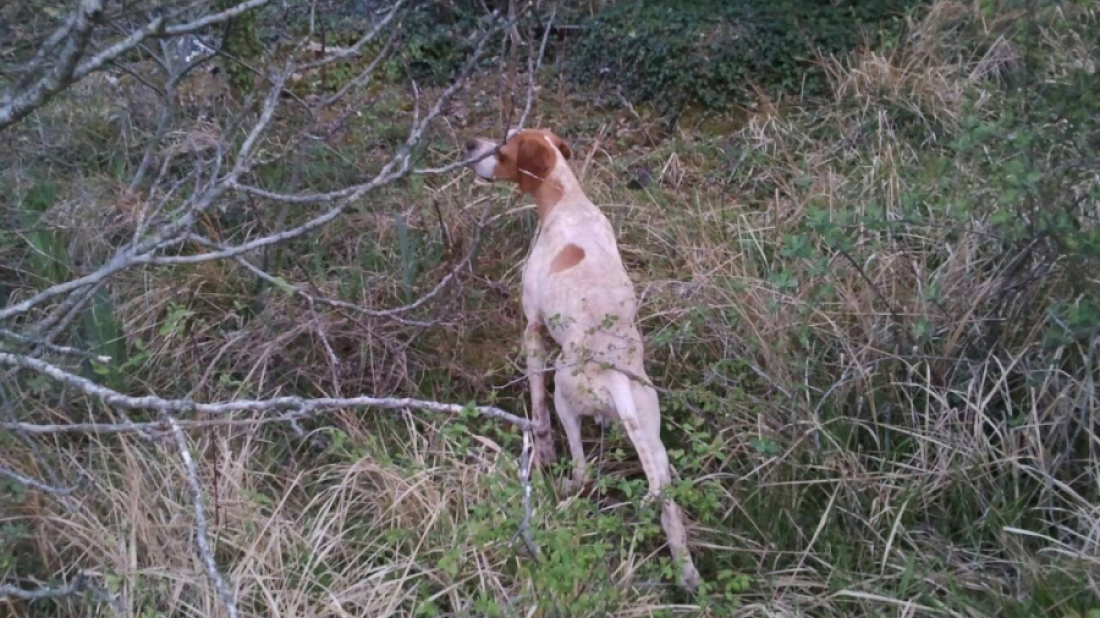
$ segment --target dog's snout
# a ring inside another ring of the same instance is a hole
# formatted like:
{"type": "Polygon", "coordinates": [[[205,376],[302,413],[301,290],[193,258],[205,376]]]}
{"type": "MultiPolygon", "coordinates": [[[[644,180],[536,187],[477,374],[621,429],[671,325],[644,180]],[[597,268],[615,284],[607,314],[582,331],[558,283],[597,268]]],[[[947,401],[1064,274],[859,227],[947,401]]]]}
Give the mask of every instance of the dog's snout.
{"type": "Polygon", "coordinates": [[[479,141],[475,138],[469,138],[466,143],[466,148],[467,152],[473,152],[478,149],[479,145],[479,141]]]}

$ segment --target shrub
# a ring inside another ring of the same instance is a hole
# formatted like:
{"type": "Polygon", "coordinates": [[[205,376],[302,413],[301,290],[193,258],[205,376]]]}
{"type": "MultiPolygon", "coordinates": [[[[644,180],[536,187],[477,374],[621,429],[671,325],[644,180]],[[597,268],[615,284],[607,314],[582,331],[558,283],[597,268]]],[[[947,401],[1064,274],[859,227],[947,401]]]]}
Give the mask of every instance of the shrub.
{"type": "Polygon", "coordinates": [[[754,84],[776,92],[818,92],[825,84],[821,70],[814,63],[815,54],[836,54],[857,46],[865,35],[880,32],[896,33],[903,10],[915,4],[914,0],[841,0],[833,4],[810,0],[753,0],[735,3],[712,0],[645,0],[613,4],[585,22],[586,27],[575,49],[570,68],[575,79],[615,84],[632,100],[655,103],[663,113],[678,113],[687,105],[718,109],[749,101],[754,84]]]}

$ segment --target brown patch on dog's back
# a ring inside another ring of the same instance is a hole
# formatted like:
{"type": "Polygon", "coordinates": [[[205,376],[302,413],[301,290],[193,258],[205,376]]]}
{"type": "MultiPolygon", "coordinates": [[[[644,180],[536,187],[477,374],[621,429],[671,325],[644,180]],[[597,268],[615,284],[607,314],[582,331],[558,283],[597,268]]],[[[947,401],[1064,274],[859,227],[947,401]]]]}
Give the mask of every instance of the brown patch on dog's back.
{"type": "Polygon", "coordinates": [[[585,250],[574,244],[567,244],[553,259],[550,266],[550,274],[557,273],[574,267],[585,259],[585,250]]]}

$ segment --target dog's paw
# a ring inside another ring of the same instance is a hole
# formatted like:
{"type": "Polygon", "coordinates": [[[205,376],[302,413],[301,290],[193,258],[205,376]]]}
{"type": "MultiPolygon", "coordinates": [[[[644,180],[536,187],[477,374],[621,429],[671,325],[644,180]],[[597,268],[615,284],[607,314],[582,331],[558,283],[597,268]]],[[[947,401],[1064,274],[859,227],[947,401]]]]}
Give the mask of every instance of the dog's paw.
{"type": "Polygon", "coordinates": [[[557,461],[557,455],[555,449],[553,439],[541,439],[536,436],[534,442],[534,461],[535,467],[544,468],[548,468],[557,461]]]}
{"type": "Polygon", "coordinates": [[[693,592],[697,590],[702,579],[696,568],[692,563],[689,562],[682,567],[680,585],[685,591],[693,592]]]}
{"type": "Polygon", "coordinates": [[[564,495],[573,495],[579,493],[584,484],[584,474],[583,473],[574,472],[571,477],[567,478],[562,481],[562,491],[564,495]]]}

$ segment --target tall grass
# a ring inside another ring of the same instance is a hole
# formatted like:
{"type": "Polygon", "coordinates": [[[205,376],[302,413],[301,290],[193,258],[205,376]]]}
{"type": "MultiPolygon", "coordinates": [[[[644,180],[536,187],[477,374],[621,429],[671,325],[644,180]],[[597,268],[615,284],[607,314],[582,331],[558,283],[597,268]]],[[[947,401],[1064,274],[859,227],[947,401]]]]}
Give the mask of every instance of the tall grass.
{"type": "MultiPolygon", "coordinates": [[[[595,474],[577,497],[559,494],[553,473],[535,479],[533,537],[543,556],[530,557],[516,534],[521,514],[516,432],[475,419],[343,414],[304,428],[325,441],[303,441],[287,428],[222,429],[192,438],[209,500],[217,556],[249,615],[587,616],[726,615],[807,616],[1083,616],[1100,609],[1100,529],[1095,347],[1100,303],[1096,285],[1097,13],[1086,3],[937,2],[914,18],[895,48],[824,60],[831,98],[782,103],[750,117],[704,118],[669,134],[642,110],[605,108],[566,88],[539,101],[540,123],[571,140],[586,191],[612,218],[640,295],[651,377],[663,388],[664,437],[677,472],[676,497],[689,514],[695,555],[709,586],[698,598],[675,590],[654,507],[641,502],[643,475],[621,430],[585,427],[595,474]]],[[[405,393],[524,409],[518,276],[532,230],[521,202],[464,176],[392,188],[312,238],[284,248],[277,275],[371,307],[395,306],[431,286],[469,242],[481,199],[495,200],[500,218],[483,243],[474,273],[428,313],[443,323],[425,330],[312,307],[272,289],[260,314],[247,310],[254,282],[231,262],[145,271],[116,280],[95,304],[115,322],[88,321],[86,346],[117,345],[116,328],[130,354],[118,378],[131,390],[211,399],[289,393],[405,393]]],[[[12,485],[0,485],[0,572],[49,579],[83,568],[100,577],[128,615],[219,615],[218,601],[190,547],[190,507],[177,463],[154,443],[106,437],[39,442],[66,477],[86,479],[78,510],[12,485]]],[[[132,222],[116,211],[111,174],[86,167],[75,173],[20,151],[6,154],[5,181],[45,173],[58,195],[38,220],[74,261],[98,258],[132,222]],[[84,230],[73,221],[112,222],[84,230]]],[[[326,149],[302,175],[315,190],[353,175],[388,133],[377,122],[326,149]]],[[[428,157],[451,158],[468,134],[490,132],[499,114],[490,75],[461,102],[466,125],[443,131],[428,157]]],[[[110,418],[111,411],[22,380],[17,413],[39,419],[110,418]]],[[[70,101],[37,118],[53,159],[87,148],[73,128],[105,115],[70,101]]],[[[9,230],[0,243],[7,285],[19,296],[38,284],[39,237],[9,230]]],[[[109,605],[91,596],[27,605],[0,603],[18,615],[111,615],[109,605]]],[[[206,223],[210,236],[248,234],[268,219],[233,202],[206,223]]],[[[24,443],[0,433],[0,464],[41,476],[24,443]]],[[[21,180],[4,208],[13,213],[34,206],[34,192],[21,180]]]]}

